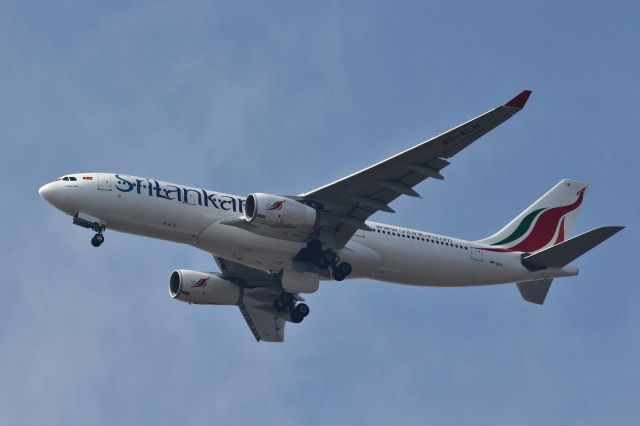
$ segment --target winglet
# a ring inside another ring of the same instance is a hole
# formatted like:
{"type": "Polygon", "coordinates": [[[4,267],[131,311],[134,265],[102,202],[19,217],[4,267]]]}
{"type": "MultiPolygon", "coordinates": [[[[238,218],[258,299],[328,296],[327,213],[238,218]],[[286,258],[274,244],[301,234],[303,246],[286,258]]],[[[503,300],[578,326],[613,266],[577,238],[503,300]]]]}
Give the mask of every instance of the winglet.
{"type": "Polygon", "coordinates": [[[509,107],[520,109],[522,109],[525,105],[528,99],[532,92],[529,90],[524,90],[504,105],[504,106],[509,107]]]}

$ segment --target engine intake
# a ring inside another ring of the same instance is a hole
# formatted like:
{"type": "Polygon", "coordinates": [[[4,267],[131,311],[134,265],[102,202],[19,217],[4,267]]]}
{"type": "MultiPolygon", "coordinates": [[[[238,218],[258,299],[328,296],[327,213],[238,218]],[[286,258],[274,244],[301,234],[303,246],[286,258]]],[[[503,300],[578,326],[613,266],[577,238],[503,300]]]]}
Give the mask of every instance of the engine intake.
{"type": "Polygon", "coordinates": [[[179,269],[174,271],[171,275],[169,285],[169,293],[172,298],[189,303],[200,304],[227,305],[238,305],[242,296],[242,289],[235,284],[228,281],[215,274],[190,270],[179,269]]]}
{"type": "Polygon", "coordinates": [[[253,193],[248,196],[246,200],[245,209],[246,220],[251,223],[277,228],[311,229],[316,225],[317,217],[317,211],[313,208],[304,204],[289,198],[270,194],[258,193],[253,193]]]}

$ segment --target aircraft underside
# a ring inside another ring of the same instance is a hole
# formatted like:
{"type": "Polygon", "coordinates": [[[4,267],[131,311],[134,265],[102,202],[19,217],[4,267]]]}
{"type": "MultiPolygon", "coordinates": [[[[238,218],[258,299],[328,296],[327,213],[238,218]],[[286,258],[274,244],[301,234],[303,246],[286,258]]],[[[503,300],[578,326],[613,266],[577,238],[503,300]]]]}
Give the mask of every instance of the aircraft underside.
{"type": "Polygon", "coordinates": [[[367,278],[393,283],[423,286],[466,286],[515,283],[525,301],[542,305],[554,278],[576,275],[578,271],[570,263],[623,228],[613,226],[597,228],[572,238],[571,233],[587,187],[583,182],[567,179],[561,181],[496,233],[482,240],[470,241],[373,222],[368,219],[377,212],[393,213],[392,202],[401,196],[419,197],[415,187],[425,180],[443,180],[443,172],[454,156],[482,136],[522,110],[531,92],[525,90],[508,102],[442,134],[351,175],[298,196],[286,196],[254,192],[245,197],[123,174],[103,173],[80,173],[67,175],[41,187],[39,192],[48,202],[73,218],[73,223],[94,231],[90,244],[97,248],[104,243],[105,230],[114,230],[191,245],[212,254],[220,269],[219,273],[177,269],[170,274],[169,291],[171,297],[188,303],[216,305],[237,305],[256,340],[283,342],[285,322],[300,323],[311,311],[301,295],[316,292],[322,280],[340,281],[350,278],[367,278]]]}

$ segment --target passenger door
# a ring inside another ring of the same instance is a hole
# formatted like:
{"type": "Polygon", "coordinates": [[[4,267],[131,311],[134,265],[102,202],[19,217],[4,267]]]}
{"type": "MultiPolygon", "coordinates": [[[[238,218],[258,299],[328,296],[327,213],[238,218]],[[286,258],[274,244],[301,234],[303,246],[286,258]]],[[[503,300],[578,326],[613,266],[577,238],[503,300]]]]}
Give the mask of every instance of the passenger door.
{"type": "Polygon", "coordinates": [[[98,174],[98,190],[112,191],[111,190],[111,175],[109,174],[98,174]]]}

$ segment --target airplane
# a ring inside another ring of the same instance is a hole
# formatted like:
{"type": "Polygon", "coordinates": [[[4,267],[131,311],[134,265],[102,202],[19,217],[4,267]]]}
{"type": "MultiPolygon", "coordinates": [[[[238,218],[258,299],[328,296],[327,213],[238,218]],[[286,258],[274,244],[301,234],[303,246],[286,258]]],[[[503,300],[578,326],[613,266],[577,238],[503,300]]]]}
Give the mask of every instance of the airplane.
{"type": "Polygon", "coordinates": [[[526,89],[506,103],[444,133],[342,179],[297,196],[253,193],[246,197],[118,173],[77,173],[65,175],[41,187],[38,193],[54,207],[71,216],[73,224],[93,230],[92,245],[98,248],[104,241],[104,233],[107,229],[191,245],[212,254],[221,272],[205,272],[183,269],[172,271],[169,281],[170,297],[190,304],[237,305],[257,341],[283,342],[285,322],[300,323],[311,311],[301,295],[318,291],[320,281],[365,278],[406,285],[452,287],[515,283],[525,301],[543,305],[553,279],[578,275],[571,262],[624,228],[620,226],[599,227],[574,237],[571,233],[587,188],[585,182],[563,179],[499,231],[483,240],[472,241],[370,221],[369,217],[377,212],[394,212],[389,204],[401,195],[420,197],[414,187],[427,179],[443,180],[442,170],[450,164],[447,160],[523,109],[531,93],[526,89]]]}

